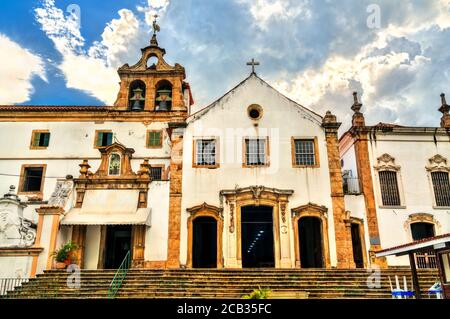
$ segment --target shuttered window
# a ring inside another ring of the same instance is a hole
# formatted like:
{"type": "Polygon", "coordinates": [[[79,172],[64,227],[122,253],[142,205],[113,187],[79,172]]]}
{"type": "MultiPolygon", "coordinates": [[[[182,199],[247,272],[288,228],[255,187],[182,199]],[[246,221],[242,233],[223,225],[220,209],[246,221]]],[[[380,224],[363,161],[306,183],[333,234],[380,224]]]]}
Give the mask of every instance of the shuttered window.
{"type": "Polygon", "coordinates": [[[445,207],[450,207],[450,191],[449,172],[432,172],[431,174],[436,205],[436,206],[445,207]]]}
{"type": "Polygon", "coordinates": [[[44,132],[34,131],[32,135],[32,144],[31,142],[32,147],[37,148],[45,148],[49,146],[50,134],[49,132],[44,132]]]}
{"type": "Polygon", "coordinates": [[[162,131],[150,131],[146,134],[148,134],[147,139],[147,146],[152,148],[161,147],[162,145],[162,131]]]}
{"type": "Polygon", "coordinates": [[[98,131],[97,130],[96,143],[96,147],[103,147],[108,146],[112,144],[113,137],[113,133],[112,132],[98,131]]]}
{"type": "Polygon", "coordinates": [[[399,191],[397,177],[397,172],[393,171],[379,171],[380,186],[383,206],[400,206],[401,204],[399,191]]]}

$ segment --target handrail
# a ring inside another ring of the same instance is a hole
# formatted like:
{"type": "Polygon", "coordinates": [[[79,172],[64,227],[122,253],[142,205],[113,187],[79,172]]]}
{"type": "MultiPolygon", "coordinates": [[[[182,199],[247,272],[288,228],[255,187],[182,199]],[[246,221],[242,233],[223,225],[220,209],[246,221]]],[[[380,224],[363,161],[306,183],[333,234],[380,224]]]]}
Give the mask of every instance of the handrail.
{"type": "Polygon", "coordinates": [[[117,271],[115,274],[113,279],[109,287],[108,292],[108,298],[115,298],[116,295],[122,284],[122,283],[126,276],[130,267],[131,263],[131,251],[128,251],[117,271]]]}

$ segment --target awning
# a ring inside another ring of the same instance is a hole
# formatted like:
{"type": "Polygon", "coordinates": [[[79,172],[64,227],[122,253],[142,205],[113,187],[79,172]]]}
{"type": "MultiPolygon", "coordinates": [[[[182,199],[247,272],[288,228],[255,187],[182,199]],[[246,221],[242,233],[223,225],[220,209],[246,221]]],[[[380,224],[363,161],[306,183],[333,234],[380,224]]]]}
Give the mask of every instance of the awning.
{"type": "Polygon", "coordinates": [[[394,255],[399,256],[406,255],[412,252],[414,253],[417,252],[438,249],[444,248],[450,244],[450,233],[444,234],[439,236],[428,238],[416,241],[406,244],[382,250],[375,253],[376,257],[382,257],[394,255]]]}
{"type": "Polygon", "coordinates": [[[138,202],[139,190],[89,190],[85,192],[82,208],[73,208],[62,218],[61,225],[144,225],[151,226],[151,208],[137,208],[138,202]]]}

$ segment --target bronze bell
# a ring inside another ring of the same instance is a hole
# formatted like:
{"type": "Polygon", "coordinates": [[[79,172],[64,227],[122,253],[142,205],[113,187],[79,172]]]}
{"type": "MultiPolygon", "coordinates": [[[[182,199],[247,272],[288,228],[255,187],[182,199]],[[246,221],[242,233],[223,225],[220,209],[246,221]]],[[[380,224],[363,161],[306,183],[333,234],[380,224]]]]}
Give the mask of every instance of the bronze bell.
{"type": "Polygon", "coordinates": [[[156,101],[158,104],[158,111],[170,111],[171,107],[172,98],[171,97],[171,90],[167,90],[161,89],[162,90],[157,90],[157,96],[156,101]]]}
{"type": "Polygon", "coordinates": [[[142,96],[143,90],[139,88],[137,88],[133,90],[134,95],[131,99],[130,97],[130,101],[134,101],[133,102],[131,110],[134,111],[142,111],[144,107],[145,98],[142,96]]]}

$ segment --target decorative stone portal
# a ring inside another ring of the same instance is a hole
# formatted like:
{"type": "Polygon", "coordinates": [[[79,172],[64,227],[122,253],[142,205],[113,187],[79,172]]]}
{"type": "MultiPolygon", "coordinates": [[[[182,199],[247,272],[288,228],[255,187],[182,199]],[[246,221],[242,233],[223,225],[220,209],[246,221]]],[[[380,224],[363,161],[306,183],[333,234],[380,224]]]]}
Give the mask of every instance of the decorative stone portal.
{"type": "Polygon", "coordinates": [[[187,209],[188,213],[191,215],[188,220],[188,251],[187,268],[223,268],[222,245],[223,220],[222,209],[205,203],[204,203],[203,204],[187,209]]]}
{"type": "MultiPolygon", "coordinates": [[[[220,193],[221,205],[226,207],[225,213],[226,217],[225,222],[227,232],[223,239],[226,243],[225,260],[225,268],[241,268],[249,265],[248,250],[243,253],[243,246],[247,245],[243,238],[247,235],[248,229],[245,225],[248,220],[248,207],[253,207],[256,212],[255,207],[261,207],[261,210],[271,210],[273,219],[272,223],[273,253],[273,257],[274,261],[271,267],[280,268],[292,268],[293,264],[291,259],[290,240],[290,228],[289,223],[290,217],[287,213],[288,201],[289,196],[293,194],[294,190],[283,190],[261,186],[253,186],[244,188],[238,188],[230,190],[222,190],[220,193]],[[243,256],[246,260],[243,263],[243,256]]],[[[261,267],[266,261],[262,258],[256,258],[256,264],[261,267]]],[[[254,244],[253,249],[257,248],[254,244]]]]}
{"type": "Polygon", "coordinates": [[[327,208],[313,203],[307,203],[309,204],[297,207],[291,210],[292,214],[292,220],[294,231],[295,254],[296,262],[295,260],[296,267],[307,268],[323,268],[321,267],[331,268],[330,259],[328,235],[328,227],[327,208]]]}

